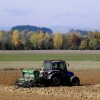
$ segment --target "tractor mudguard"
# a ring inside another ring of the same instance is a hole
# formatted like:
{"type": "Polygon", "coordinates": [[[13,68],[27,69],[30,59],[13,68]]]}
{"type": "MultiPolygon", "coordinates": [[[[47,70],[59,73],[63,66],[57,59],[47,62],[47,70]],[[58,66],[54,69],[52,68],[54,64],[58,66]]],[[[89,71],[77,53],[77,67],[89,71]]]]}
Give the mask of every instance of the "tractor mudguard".
{"type": "Polygon", "coordinates": [[[65,74],[70,77],[74,76],[74,73],[69,71],[65,74]]]}
{"type": "Polygon", "coordinates": [[[57,71],[52,71],[48,76],[47,78],[50,80],[54,75],[59,75],[61,74],[57,71]]]}

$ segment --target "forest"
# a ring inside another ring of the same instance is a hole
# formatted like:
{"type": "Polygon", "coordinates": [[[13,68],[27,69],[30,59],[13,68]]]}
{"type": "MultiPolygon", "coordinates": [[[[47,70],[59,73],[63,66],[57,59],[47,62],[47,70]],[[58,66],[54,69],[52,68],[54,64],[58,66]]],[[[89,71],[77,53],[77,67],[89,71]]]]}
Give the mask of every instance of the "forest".
{"type": "Polygon", "coordinates": [[[44,34],[44,32],[40,30],[41,31],[37,31],[21,30],[23,31],[16,29],[15,30],[5,31],[0,31],[0,50],[50,50],[54,49],[69,50],[100,50],[100,32],[98,31],[86,31],[85,34],[82,34],[81,31],[70,31],[67,33],[63,33],[63,34],[59,32],[51,33],[45,32],[44,34]]]}

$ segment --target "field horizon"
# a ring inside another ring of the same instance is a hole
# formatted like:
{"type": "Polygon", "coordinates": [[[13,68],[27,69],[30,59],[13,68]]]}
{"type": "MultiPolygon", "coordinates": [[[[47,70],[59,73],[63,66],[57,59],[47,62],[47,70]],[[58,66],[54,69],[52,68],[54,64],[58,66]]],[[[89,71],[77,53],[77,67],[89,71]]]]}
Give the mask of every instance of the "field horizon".
{"type": "Polygon", "coordinates": [[[30,54],[31,53],[42,54],[46,53],[51,54],[56,54],[54,53],[59,54],[66,54],[64,53],[69,54],[67,53],[71,54],[69,53],[74,54],[100,54],[100,50],[58,50],[54,49],[56,50],[0,50],[0,54],[15,54],[20,53],[18,54],[24,53],[22,54],[26,53],[30,54]]]}

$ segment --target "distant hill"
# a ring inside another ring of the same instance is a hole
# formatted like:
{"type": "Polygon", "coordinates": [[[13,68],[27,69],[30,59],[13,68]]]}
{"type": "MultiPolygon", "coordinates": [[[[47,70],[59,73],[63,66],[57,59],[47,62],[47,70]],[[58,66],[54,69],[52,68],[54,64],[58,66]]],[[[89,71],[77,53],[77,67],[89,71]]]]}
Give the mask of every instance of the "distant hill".
{"type": "MultiPolygon", "coordinates": [[[[51,28],[53,32],[59,32],[64,33],[68,33],[71,29],[78,30],[90,31],[91,30],[92,31],[94,29],[90,28],[81,27],[77,27],[65,26],[51,26],[53,27],[49,27],[51,28]]],[[[100,29],[96,29],[99,30],[100,30],[100,29]]]]}
{"type": "Polygon", "coordinates": [[[44,27],[40,27],[28,25],[17,25],[19,26],[15,26],[10,29],[13,30],[17,30],[24,31],[25,30],[38,32],[36,31],[42,31],[44,33],[48,32],[50,34],[54,32],[49,28],[44,27]]]}
{"type": "Polygon", "coordinates": [[[83,35],[86,35],[89,31],[77,29],[71,29],[70,28],[69,33],[79,33],[83,35]]]}

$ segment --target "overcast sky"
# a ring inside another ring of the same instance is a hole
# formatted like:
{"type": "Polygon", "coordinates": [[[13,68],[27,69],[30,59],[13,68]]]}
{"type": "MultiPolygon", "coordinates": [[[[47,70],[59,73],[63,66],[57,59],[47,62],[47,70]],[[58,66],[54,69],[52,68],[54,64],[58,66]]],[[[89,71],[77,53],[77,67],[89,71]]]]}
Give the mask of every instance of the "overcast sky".
{"type": "Polygon", "coordinates": [[[40,26],[57,26],[55,25],[66,26],[82,27],[95,28],[100,28],[100,0],[0,0],[0,26],[10,26],[27,24],[31,25],[40,26]]]}

